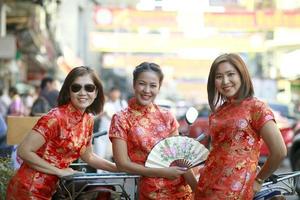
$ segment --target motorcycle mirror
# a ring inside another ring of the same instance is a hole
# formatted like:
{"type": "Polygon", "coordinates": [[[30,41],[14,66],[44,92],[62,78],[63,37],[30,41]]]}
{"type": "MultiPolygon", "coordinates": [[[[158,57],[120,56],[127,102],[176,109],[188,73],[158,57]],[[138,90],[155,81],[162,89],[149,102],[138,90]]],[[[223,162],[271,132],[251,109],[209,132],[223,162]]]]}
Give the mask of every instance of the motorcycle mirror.
{"type": "Polygon", "coordinates": [[[185,116],[186,118],[187,123],[190,124],[194,123],[198,116],[198,112],[196,108],[195,107],[192,107],[188,108],[188,109],[185,116]]]}

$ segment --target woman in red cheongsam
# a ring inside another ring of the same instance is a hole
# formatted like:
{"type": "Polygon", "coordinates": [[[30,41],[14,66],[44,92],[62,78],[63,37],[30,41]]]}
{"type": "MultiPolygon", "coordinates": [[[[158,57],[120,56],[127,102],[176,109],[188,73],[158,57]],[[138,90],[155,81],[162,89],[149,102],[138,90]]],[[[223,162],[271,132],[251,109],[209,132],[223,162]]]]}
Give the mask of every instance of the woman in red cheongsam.
{"type": "Polygon", "coordinates": [[[99,168],[111,171],[116,171],[116,165],[99,157],[92,152],[91,139],[93,128],[93,118],[92,114],[97,114],[102,110],[104,101],[103,88],[99,78],[93,70],[87,67],[75,67],[67,76],[64,82],[58,98],[58,107],[51,110],[46,115],[42,116],[30,132],[18,147],[18,154],[24,161],[20,168],[10,182],[7,189],[6,200],[38,200],[42,199],[49,200],[55,192],[59,177],[74,174],[76,171],[68,167],[72,162],[80,157],[84,161],[94,168],[99,168]]]}
{"type": "Polygon", "coordinates": [[[210,132],[212,140],[212,149],[201,172],[195,199],[200,200],[233,200],[237,199],[242,200],[252,200],[254,193],[260,190],[264,179],[268,178],[277,168],[286,155],[287,151],[280,132],[275,123],[274,116],[272,112],[266,104],[254,97],[253,87],[249,73],[245,64],[238,54],[223,54],[214,61],[211,67],[207,86],[208,94],[208,98],[212,113],[209,119],[210,132]],[[261,142],[261,137],[269,149],[270,154],[267,160],[259,172],[257,172],[257,166],[259,157],[261,142]]]}
{"type": "Polygon", "coordinates": [[[192,199],[192,190],[188,183],[195,189],[197,182],[191,170],[185,171],[177,167],[159,168],[146,168],[144,165],[150,151],[157,142],[167,137],[178,134],[178,124],[175,118],[168,110],[160,108],[153,103],[160,89],[162,83],[163,77],[162,71],[157,64],[144,62],[137,66],[133,73],[133,85],[135,97],[129,101],[129,106],[113,116],[109,133],[113,146],[113,155],[119,170],[130,173],[142,175],[139,185],[139,200],[188,200],[192,199]]]}

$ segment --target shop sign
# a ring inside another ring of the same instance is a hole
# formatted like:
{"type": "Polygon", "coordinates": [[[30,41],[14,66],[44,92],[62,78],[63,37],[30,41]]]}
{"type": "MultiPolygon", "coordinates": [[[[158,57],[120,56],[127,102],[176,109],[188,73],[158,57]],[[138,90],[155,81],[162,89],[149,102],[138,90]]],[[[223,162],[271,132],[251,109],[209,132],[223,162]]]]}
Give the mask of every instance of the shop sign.
{"type": "Polygon", "coordinates": [[[261,11],[257,11],[255,12],[235,12],[227,13],[229,12],[221,13],[205,13],[204,15],[205,27],[213,27],[231,29],[244,29],[248,30],[251,29],[272,29],[277,27],[296,28],[300,27],[300,11],[271,11],[267,12],[261,11]]]}
{"type": "MultiPolygon", "coordinates": [[[[300,11],[282,11],[278,10],[272,11],[257,11],[251,12],[247,11],[243,12],[206,12],[202,13],[199,9],[199,19],[193,19],[193,25],[200,29],[204,27],[211,27],[229,29],[237,30],[270,29],[278,27],[295,28],[300,27],[300,11]]],[[[178,19],[178,12],[172,11],[161,11],[157,10],[153,11],[144,11],[132,9],[128,9],[106,8],[96,7],[94,13],[94,19],[96,26],[99,30],[122,31],[137,31],[142,28],[146,27],[151,30],[167,29],[172,32],[184,31],[180,26],[178,19]]]]}

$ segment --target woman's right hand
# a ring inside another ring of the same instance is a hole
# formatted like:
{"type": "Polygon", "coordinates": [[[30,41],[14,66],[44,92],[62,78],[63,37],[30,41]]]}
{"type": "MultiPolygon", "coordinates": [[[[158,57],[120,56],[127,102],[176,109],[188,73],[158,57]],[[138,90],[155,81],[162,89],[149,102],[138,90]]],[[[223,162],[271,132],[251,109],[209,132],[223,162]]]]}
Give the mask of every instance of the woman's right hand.
{"type": "Polygon", "coordinates": [[[179,177],[187,172],[187,169],[181,167],[171,166],[173,167],[163,168],[162,169],[162,177],[169,179],[174,179],[179,178],[179,177]]]}
{"type": "Polygon", "coordinates": [[[75,174],[76,173],[80,173],[80,171],[77,171],[71,168],[66,168],[62,169],[59,169],[58,174],[57,176],[61,178],[61,177],[65,176],[69,176],[75,174]]]}

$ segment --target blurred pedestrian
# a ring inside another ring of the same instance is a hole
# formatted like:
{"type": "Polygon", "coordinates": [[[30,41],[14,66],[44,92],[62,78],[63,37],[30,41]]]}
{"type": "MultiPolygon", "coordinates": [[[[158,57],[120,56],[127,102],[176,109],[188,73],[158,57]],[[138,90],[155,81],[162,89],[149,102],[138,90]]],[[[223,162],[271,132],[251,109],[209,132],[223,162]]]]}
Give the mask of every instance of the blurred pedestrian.
{"type": "Polygon", "coordinates": [[[56,80],[51,77],[46,77],[42,79],[40,86],[40,90],[38,98],[34,101],[33,106],[32,104],[30,115],[33,116],[38,116],[47,113],[49,110],[57,105],[58,91],[56,88],[56,80]]]}
{"type": "MultiPolygon", "coordinates": [[[[100,117],[100,122],[99,131],[101,132],[106,131],[108,132],[110,125],[112,117],[114,114],[120,111],[128,106],[127,102],[123,99],[121,97],[121,91],[116,87],[112,87],[109,91],[108,98],[104,105],[103,113],[100,117]]],[[[94,146],[95,154],[96,152],[99,156],[104,157],[108,159],[112,159],[112,145],[108,137],[108,134],[105,135],[94,139],[94,146]]]]}
{"type": "Polygon", "coordinates": [[[133,86],[135,97],[129,100],[129,106],[113,116],[109,133],[113,146],[113,156],[119,170],[129,173],[142,175],[139,184],[139,200],[161,199],[170,200],[188,200],[192,199],[192,190],[189,184],[195,189],[197,182],[191,170],[186,170],[179,167],[155,168],[148,168],[144,166],[148,155],[156,143],[161,140],[170,136],[178,135],[178,123],[172,113],[168,110],[160,107],[153,103],[160,90],[163,79],[163,74],[159,65],[153,63],[143,62],[134,69],[133,74],[133,86]]]}
{"type": "Polygon", "coordinates": [[[212,138],[212,149],[201,172],[196,194],[195,200],[224,199],[240,199],[249,200],[253,199],[253,195],[260,190],[265,179],[269,177],[278,167],[287,154],[287,150],[280,132],[275,122],[274,115],[269,107],[263,102],[254,97],[254,92],[251,78],[247,69],[246,65],[239,55],[230,53],[221,55],[214,60],[211,67],[208,79],[207,89],[208,93],[208,100],[212,113],[209,118],[210,134],[212,138]],[[269,156],[260,171],[256,171],[260,154],[261,138],[265,142],[269,150],[269,156]]]}
{"type": "MultiPolygon", "coordinates": [[[[11,98],[11,102],[9,106],[7,115],[10,116],[25,116],[29,113],[25,112],[27,111],[22,99],[16,87],[10,87],[9,90],[9,97],[11,98]]],[[[12,149],[11,156],[12,162],[12,166],[14,169],[18,169],[22,163],[23,162],[22,159],[18,158],[18,157],[16,153],[17,145],[14,145],[12,149]]]]}
{"type": "Polygon", "coordinates": [[[116,171],[117,169],[114,163],[110,162],[99,157],[93,153],[91,143],[93,128],[93,114],[97,114],[101,112],[103,107],[104,101],[103,89],[102,84],[95,71],[88,67],[81,66],[72,69],[66,78],[60,91],[58,99],[58,107],[54,108],[40,118],[31,131],[20,144],[18,148],[18,154],[24,161],[22,165],[10,182],[7,191],[7,200],[50,199],[55,191],[60,177],[76,173],[76,171],[69,167],[72,162],[80,157],[84,162],[88,163],[91,167],[104,169],[110,171],[116,171]]]}
{"type": "Polygon", "coordinates": [[[26,108],[18,91],[16,87],[10,87],[9,90],[9,95],[11,99],[11,102],[9,106],[7,115],[14,116],[25,116],[29,113],[26,113],[26,108]]]}
{"type": "Polygon", "coordinates": [[[31,109],[32,107],[34,102],[37,98],[38,96],[36,92],[36,89],[34,88],[29,88],[28,90],[24,91],[24,92],[21,96],[23,102],[26,109],[26,113],[29,113],[30,115],[31,109]]]}
{"type": "Polygon", "coordinates": [[[8,110],[8,106],[10,105],[6,103],[3,99],[3,94],[4,96],[3,89],[0,89],[0,114],[5,120],[8,110]]]}

